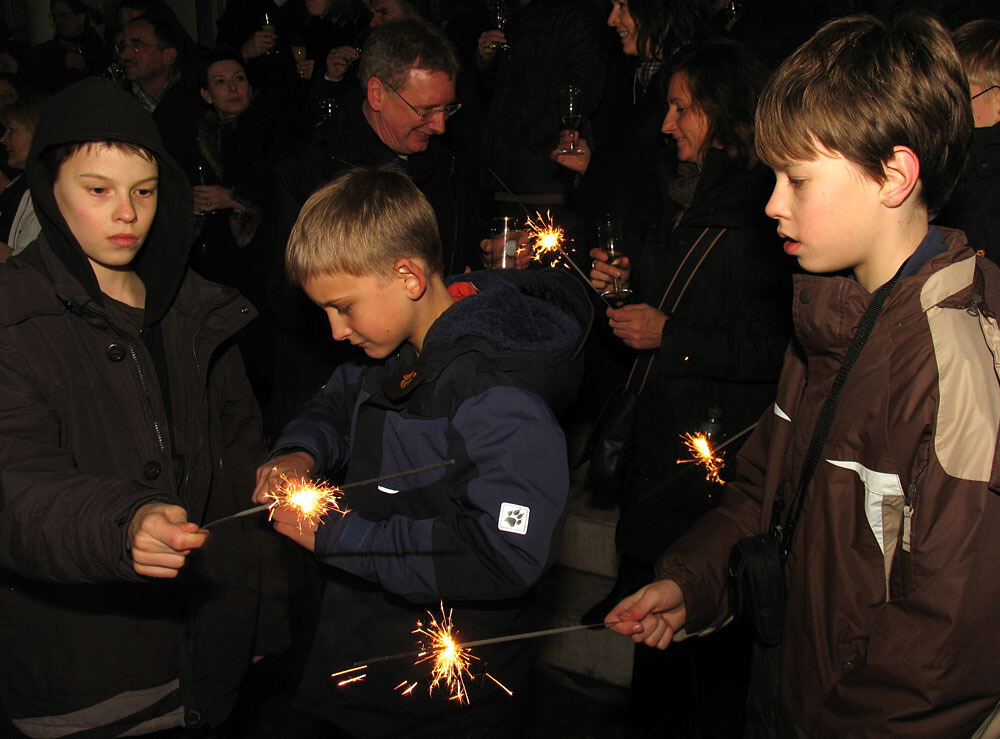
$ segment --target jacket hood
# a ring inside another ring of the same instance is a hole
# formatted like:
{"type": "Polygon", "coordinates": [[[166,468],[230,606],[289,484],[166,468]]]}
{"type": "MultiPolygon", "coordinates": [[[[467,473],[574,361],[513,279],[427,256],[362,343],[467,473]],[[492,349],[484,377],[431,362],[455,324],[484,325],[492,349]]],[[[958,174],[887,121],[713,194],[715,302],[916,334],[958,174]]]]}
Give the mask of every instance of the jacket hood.
{"type": "Polygon", "coordinates": [[[475,287],[476,292],[454,303],[432,326],[424,340],[424,355],[458,354],[468,351],[476,351],[488,356],[495,370],[515,376],[520,384],[540,394],[555,408],[574,396],[582,368],[583,349],[593,316],[593,308],[585,288],[575,276],[560,270],[528,271],[504,270],[486,270],[448,278],[447,283],[468,282],[475,287]]]}
{"type": "Polygon", "coordinates": [[[146,240],[132,265],[146,286],[146,322],[148,326],[160,320],[172,301],[185,271],[193,228],[193,204],[190,186],[182,170],[165,151],[159,131],[151,116],[134,97],[106,79],[88,78],[61,91],[48,102],[37,125],[26,165],[26,174],[44,238],[92,300],[103,302],[102,295],[89,260],[58,209],[53,192],[54,181],[46,171],[40,158],[46,151],[61,145],[88,142],[121,142],[141,147],[153,155],[158,163],[158,197],[157,212],[146,240]]]}

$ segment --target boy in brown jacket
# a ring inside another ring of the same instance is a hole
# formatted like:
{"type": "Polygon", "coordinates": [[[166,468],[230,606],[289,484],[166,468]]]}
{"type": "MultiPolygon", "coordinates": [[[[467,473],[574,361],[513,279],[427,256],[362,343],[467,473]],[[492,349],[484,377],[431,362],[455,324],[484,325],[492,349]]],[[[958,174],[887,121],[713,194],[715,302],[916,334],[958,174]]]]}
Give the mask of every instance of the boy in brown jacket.
{"type": "Polygon", "coordinates": [[[910,14],[885,22],[870,16],[847,17],[827,24],[780,67],[762,98],[757,113],[757,148],[776,173],[776,186],[765,211],[777,221],[786,249],[808,273],[796,278],[793,306],[795,336],[787,352],[776,399],[743,449],[722,506],[704,517],[659,560],[657,581],[624,600],[607,616],[610,628],[661,649],[674,638],[722,627],[734,609],[728,589],[730,552],[742,538],[768,532],[787,594],[776,634],[760,634],[750,701],[750,734],[778,736],[962,736],[973,732],[1000,697],[1000,634],[995,627],[995,605],[1000,598],[1000,466],[996,451],[1000,424],[1000,390],[994,358],[999,350],[1000,272],[966,246],[963,233],[928,226],[929,218],[945,203],[964,164],[972,127],[968,82],[946,30],[929,16],[910,14]]]}

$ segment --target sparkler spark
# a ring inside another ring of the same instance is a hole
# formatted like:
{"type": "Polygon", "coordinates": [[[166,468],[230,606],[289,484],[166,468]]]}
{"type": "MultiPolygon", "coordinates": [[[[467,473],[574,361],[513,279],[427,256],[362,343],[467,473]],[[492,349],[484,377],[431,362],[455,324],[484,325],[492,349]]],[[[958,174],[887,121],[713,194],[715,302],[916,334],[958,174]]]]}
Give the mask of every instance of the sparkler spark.
{"type": "MultiPolygon", "coordinates": [[[[366,673],[361,673],[337,682],[338,687],[353,683],[362,681],[367,677],[366,673]]],[[[366,664],[361,666],[353,667],[332,674],[331,677],[336,677],[353,673],[357,673],[368,668],[366,664]]]]}
{"type": "Polygon", "coordinates": [[[527,227],[532,239],[532,246],[533,258],[537,261],[541,261],[543,256],[551,255],[569,258],[562,246],[565,236],[565,230],[555,224],[549,210],[544,218],[540,212],[536,212],[537,220],[527,219],[527,227]]]}
{"type": "Polygon", "coordinates": [[[415,664],[431,661],[431,682],[429,688],[429,695],[440,685],[446,687],[450,694],[450,699],[462,703],[468,704],[468,695],[465,683],[465,677],[473,678],[468,668],[472,661],[479,659],[468,650],[457,644],[451,609],[446,614],[441,603],[441,621],[428,611],[429,620],[425,625],[420,620],[412,633],[425,637],[420,643],[424,651],[415,664]]]}
{"type": "Polygon", "coordinates": [[[350,512],[340,507],[342,492],[339,488],[321,481],[316,481],[305,478],[288,478],[282,475],[282,483],[273,493],[269,493],[265,496],[273,501],[270,505],[269,521],[273,518],[276,509],[282,508],[296,512],[300,532],[305,527],[311,527],[319,524],[322,518],[331,510],[343,514],[350,512]]]}
{"type": "Polygon", "coordinates": [[[706,435],[700,432],[695,434],[688,433],[679,435],[692,455],[690,459],[677,460],[677,464],[688,463],[696,463],[702,465],[706,471],[706,481],[724,484],[720,474],[724,460],[721,455],[717,455],[706,435]]]}

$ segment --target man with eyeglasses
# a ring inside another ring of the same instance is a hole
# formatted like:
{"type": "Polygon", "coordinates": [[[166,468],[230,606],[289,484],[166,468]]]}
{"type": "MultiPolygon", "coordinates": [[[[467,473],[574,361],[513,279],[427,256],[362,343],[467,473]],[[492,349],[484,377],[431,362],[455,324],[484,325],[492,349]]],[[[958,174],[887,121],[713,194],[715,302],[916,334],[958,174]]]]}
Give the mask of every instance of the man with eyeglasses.
{"type": "Polygon", "coordinates": [[[195,157],[195,124],[204,106],[197,91],[182,75],[180,64],[186,35],[177,18],[166,6],[155,6],[125,25],[117,49],[126,79],[126,87],[152,115],[162,135],[166,149],[190,175],[195,157]]]}
{"type": "Polygon", "coordinates": [[[271,223],[258,232],[267,234],[269,261],[267,294],[280,328],[278,356],[296,356],[295,364],[279,360],[275,368],[275,424],[289,420],[328,378],[334,366],[359,354],[348,346],[329,343],[329,329],[322,312],[311,305],[298,288],[281,283],[284,248],[301,206],[314,191],[348,169],[393,164],[408,174],[433,207],[441,236],[444,274],[462,273],[468,265],[479,264],[478,249],[481,225],[463,176],[465,163],[445,146],[441,136],[453,114],[462,115],[455,93],[457,58],[446,37],[434,27],[419,20],[402,20],[374,27],[362,50],[358,71],[363,98],[356,104],[341,103],[306,146],[277,164],[271,223]]]}
{"type": "Polygon", "coordinates": [[[968,164],[949,202],[937,220],[939,224],[964,230],[972,248],[980,251],[995,262],[1000,263],[1000,142],[1000,20],[982,19],[966,23],[954,32],[953,39],[969,80],[970,98],[975,128],[968,164]]]}

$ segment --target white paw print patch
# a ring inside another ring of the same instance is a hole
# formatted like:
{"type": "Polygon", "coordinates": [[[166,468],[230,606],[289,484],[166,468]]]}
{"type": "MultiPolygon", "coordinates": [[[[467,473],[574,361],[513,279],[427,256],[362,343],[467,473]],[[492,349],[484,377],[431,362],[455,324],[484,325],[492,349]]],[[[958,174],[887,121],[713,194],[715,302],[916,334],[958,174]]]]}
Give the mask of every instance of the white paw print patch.
{"type": "Polygon", "coordinates": [[[527,533],[530,512],[530,508],[519,504],[504,502],[501,506],[498,523],[498,529],[502,531],[523,535],[527,533]]]}

